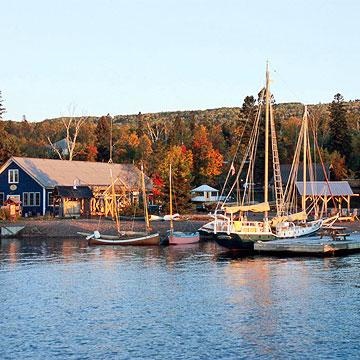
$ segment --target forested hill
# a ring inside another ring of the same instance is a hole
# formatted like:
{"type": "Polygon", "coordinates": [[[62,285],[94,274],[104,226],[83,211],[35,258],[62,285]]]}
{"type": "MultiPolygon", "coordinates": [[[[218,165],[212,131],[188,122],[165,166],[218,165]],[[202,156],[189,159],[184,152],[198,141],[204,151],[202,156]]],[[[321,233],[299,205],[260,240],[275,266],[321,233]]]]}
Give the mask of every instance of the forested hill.
{"type": "MultiPolygon", "coordinates": [[[[190,120],[195,119],[199,121],[207,120],[220,120],[232,119],[237,116],[240,116],[242,107],[224,107],[215,109],[197,110],[175,111],[169,112],[145,113],[141,115],[155,119],[174,119],[178,117],[190,120]]],[[[274,109],[278,119],[283,120],[292,117],[302,117],[304,110],[304,104],[296,102],[292,102],[288,103],[274,104],[274,109]]],[[[116,122],[124,124],[126,123],[133,124],[137,122],[140,114],[132,114],[130,115],[115,115],[114,118],[116,122]]],[[[353,115],[360,114],[360,100],[345,102],[343,102],[349,114],[353,115]]],[[[329,104],[317,104],[315,105],[308,105],[309,112],[313,110],[317,112],[320,111],[326,112],[329,108],[329,104]]]]}
{"type": "MultiPolygon", "coordinates": [[[[0,121],[0,163],[4,162],[12,155],[18,156],[56,158],[90,161],[108,161],[110,157],[115,162],[131,162],[138,165],[143,162],[148,174],[154,177],[157,187],[166,180],[169,162],[177,162],[180,178],[178,182],[189,188],[205,183],[215,186],[221,187],[228,167],[237,149],[244,150],[245,141],[251,135],[248,128],[253,123],[258,105],[253,96],[245,97],[243,106],[203,110],[148,113],[94,117],[58,118],[35,122],[21,121],[0,121]],[[53,145],[67,137],[70,142],[76,145],[69,150],[60,147],[55,150],[53,145]],[[110,134],[112,134],[112,153],[110,154],[110,134]],[[244,141],[242,147],[238,147],[240,138],[244,141]]],[[[331,104],[308,105],[311,127],[315,129],[318,143],[323,150],[324,161],[333,164],[337,178],[345,178],[349,176],[360,176],[360,100],[345,102],[339,93],[331,104]]],[[[280,163],[289,163],[293,156],[305,105],[298,103],[274,103],[274,116],[278,131],[277,135],[280,163]]]]}

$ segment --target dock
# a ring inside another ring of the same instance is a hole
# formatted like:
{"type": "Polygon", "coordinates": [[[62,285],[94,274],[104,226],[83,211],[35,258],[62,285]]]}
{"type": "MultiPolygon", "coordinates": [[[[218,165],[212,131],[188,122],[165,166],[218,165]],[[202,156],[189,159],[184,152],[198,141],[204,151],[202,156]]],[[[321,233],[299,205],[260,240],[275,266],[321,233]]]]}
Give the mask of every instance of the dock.
{"type": "Polygon", "coordinates": [[[356,252],[360,252],[360,235],[347,233],[330,234],[329,235],[321,234],[316,236],[300,238],[276,240],[264,242],[259,241],[254,244],[254,251],[261,253],[284,254],[321,255],[327,255],[344,254],[356,252]]]}
{"type": "Polygon", "coordinates": [[[5,238],[10,237],[16,237],[24,228],[24,226],[1,226],[0,234],[0,238],[3,237],[5,238]]]}

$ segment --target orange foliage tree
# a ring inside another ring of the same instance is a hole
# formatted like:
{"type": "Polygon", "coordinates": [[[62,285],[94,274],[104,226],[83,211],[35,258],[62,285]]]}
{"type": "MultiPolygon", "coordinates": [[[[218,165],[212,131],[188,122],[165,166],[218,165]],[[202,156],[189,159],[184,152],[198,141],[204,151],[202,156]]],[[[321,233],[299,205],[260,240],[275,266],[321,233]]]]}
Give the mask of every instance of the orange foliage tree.
{"type": "Polygon", "coordinates": [[[175,211],[178,211],[186,209],[190,207],[190,196],[193,165],[193,155],[191,150],[188,150],[185,146],[174,145],[168,150],[164,159],[159,168],[159,175],[164,181],[165,185],[163,189],[164,190],[163,197],[164,207],[168,210],[169,202],[169,169],[171,163],[172,169],[172,187],[174,198],[175,211]]]}
{"type": "Polygon", "coordinates": [[[195,130],[193,141],[194,167],[197,173],[195,181],[200,182],[207,182],[214,183],[214,177],[221,174],[222,167],[223,163],[223,157],[221,153],[216,149],[214,149],[213,145],[209,139],[208,131],[204,125],[199,125],[195,130]]]}

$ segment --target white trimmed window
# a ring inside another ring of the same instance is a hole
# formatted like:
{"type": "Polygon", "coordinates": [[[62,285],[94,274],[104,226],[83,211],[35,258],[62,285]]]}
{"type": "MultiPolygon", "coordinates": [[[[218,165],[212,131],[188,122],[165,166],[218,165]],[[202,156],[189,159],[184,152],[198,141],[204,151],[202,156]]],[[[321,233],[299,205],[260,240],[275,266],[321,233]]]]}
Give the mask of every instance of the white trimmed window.
{"type": "Polygon", "coordinates": [[[23,206],[40,206],[40,192],[24,192],[23,195],[23,206]]]}
{"type": "Polygon", "coordinates": [[[0,206],[3,206],[4,202],[4,193],[2,192],[0,192],[0,206]]]}
{"type": "Polygon", "coordinates": [[[53,206],[53,192],[48,192],[48,204],[46,205],[50,206],[53,206]]]}
{"type": "Polygon", "coordinates": [[[10,184],[19,183],[19,170],[17,169],[9,169],[8,172],[8,183],[10,184]]]}

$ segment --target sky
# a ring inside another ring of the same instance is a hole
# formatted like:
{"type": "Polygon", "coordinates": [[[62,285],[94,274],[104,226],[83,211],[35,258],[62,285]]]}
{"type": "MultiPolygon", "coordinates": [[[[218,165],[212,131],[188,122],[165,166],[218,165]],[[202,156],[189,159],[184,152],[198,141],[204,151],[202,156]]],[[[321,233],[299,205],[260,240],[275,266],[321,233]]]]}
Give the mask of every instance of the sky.
{"type": "Polygon", "coordinates": [[[264,84],[266,62],[269,62],[272,92],[277,102],[301,102],[307,104],[331,102],[335,93],[341,93],[346,100],[359,99],[360,36],[360,0],[275,0],[271,1],[255,0],[47,0],[0,0],[0,89],[6,111],[2,118],[21,121],[24,114],[29,122],[69,115],[112,115],[241,106],[246,95],[256,95],[264,84]]]}

